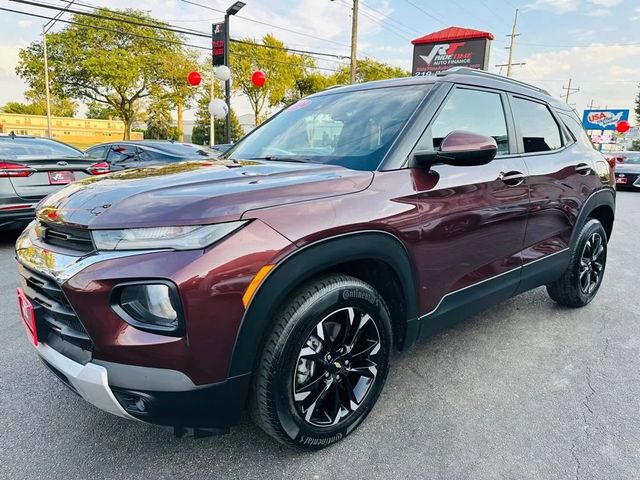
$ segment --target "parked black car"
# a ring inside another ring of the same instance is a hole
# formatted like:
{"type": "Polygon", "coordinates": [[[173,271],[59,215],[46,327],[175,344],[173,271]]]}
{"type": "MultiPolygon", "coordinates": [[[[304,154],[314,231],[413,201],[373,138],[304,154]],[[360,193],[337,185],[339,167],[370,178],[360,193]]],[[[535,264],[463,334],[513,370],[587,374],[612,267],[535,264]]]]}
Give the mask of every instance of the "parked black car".
{"type": "Polygon", "coordinates": [[[629,151],[627,152],[620,152],[616,154],[616,157],[620,157],[621,161],[616,163],[615,172],[617,188],[628,188],[638,190],[640,190],[640,152],[629,151]]]}
{"type": "Polygon", "coordinates": [[[95,175],[109,172],[108,165],[85,156],[82,151],[61,142],[45,138],[18,135],[12,134],[0,135],[0,230],[21,229],[34,218],[34,207],[43,198],[70,183],[90,175],[95,175]]]}
{"type": "Polygon", "coordinates": [[[217,158],[218,154],[208,148],[193,144],[169,141],[151,140],[141,141],[124,141],[99,144],[85,151],[86,155],[98,160],[106,161],[110,166],[112,170],[119,170],[129,168],[136,168],[187,160],[201,160],[209,158],[217,158]]]}

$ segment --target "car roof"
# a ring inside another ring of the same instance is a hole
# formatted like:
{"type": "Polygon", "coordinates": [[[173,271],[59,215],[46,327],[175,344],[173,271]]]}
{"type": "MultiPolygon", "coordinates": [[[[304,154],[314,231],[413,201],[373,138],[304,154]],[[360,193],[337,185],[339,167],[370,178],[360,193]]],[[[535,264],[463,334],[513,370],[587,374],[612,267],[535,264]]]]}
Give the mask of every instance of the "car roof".
{"type": "Polygon", "coordinates": [[[573,111],[571,107],[564,102],[552,96],[544,89],[510,78],[480,70],[466,67],[455,67],[431,76],[422,76],[406,77],[375,81],[343,86],[335,86],[313,95],[311,97],[326,95],[341,92],[355,91],[389,87],[416,85],[434,85],[438,83],[452,83],[483,87],[510,92],[536,98],[562,110],[573,111]]]}

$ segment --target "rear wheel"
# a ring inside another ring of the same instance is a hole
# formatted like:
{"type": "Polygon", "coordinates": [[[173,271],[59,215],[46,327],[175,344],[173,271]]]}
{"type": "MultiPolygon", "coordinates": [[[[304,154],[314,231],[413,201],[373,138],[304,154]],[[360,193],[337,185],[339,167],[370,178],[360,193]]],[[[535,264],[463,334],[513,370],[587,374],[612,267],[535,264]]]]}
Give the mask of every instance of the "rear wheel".
{"type": "Polygon", "coordinates": [[[329,445],[343,438],[354,430],[371,410],[378,397],[386,379],[392,342],[390,318],[384,301],[371,286],[353,277],[337,274],[321,278],[306,285],[293,295],[277,320],[264,349],[254,384],[251,409],[253,418],[260,427],[280,442],[297,447],[315,449],[329,445]]]}
{"type": "Polygon", "coordinates": [[[570,307],[581,307],[589,303],[596,295],[601,285],[606,262],[607,248],[607,235],[602,225],[597,219],[590,219],[583,227],[579,234],[567,269],[559,280],[547,286],[547,290],[551,298],[558,303],[570,307]]]}

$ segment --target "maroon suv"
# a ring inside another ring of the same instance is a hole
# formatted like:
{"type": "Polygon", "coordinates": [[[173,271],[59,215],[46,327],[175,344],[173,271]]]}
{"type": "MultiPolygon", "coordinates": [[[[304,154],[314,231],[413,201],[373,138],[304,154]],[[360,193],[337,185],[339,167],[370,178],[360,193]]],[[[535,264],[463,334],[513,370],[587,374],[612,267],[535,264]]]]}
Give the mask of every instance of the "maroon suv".
{"type": "Polygon", "coordinates": [[[601,284],[614,217],[614,179],[610,165],[593,148],[571,109],[541,90],[515,81],[466,68],[435,76],[400,79],[330,89],[294,103],[250,134],[217,161],[177,163],[84,179],[41,201],[36,219],[20,237],[16,248],[22,282],[18,292],[21,316],[41,359],[65,384],[95,406],[122,417],[175,427],[177,432],[227,430],[247,407],[257,424],[277,440],[295,446],[318,449],[350,434],[372,409],[384,385],[392,349],[404,349],[437,328],[543,284],[554,301],[574,308],[592,301],[601,284]]]}

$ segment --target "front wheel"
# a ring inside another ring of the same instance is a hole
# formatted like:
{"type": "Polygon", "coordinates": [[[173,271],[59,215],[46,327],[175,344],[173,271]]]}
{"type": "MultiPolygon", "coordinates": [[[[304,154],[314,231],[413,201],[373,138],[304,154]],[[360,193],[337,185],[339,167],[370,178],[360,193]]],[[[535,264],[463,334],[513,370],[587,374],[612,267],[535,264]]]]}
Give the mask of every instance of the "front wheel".
{"type": "Polygon", "coordinates": [[[350,276],[335,274],[318,279],[304,286],[294,294],[277,319],[265,346],[254,383],[251,410],[255,422],[270,435],[282,443],[301,448],[317,449],[339,441],[354,430],[372,409],[383,387],[388,370],[392,341],[391,324],[387,308],[381,296],[368,284],[350,276]]]}
{"type": "Polygon", "coordinates": [[[607,250],[607,235],[602,225],[597,219],[589,219],[582,228],[577,238],[568,267],[559,280],[547,286],[548,293],[553,300],[562,305],[576,308],[587,305],[596,295],[601,285],[606,264],[607,250]]]}

